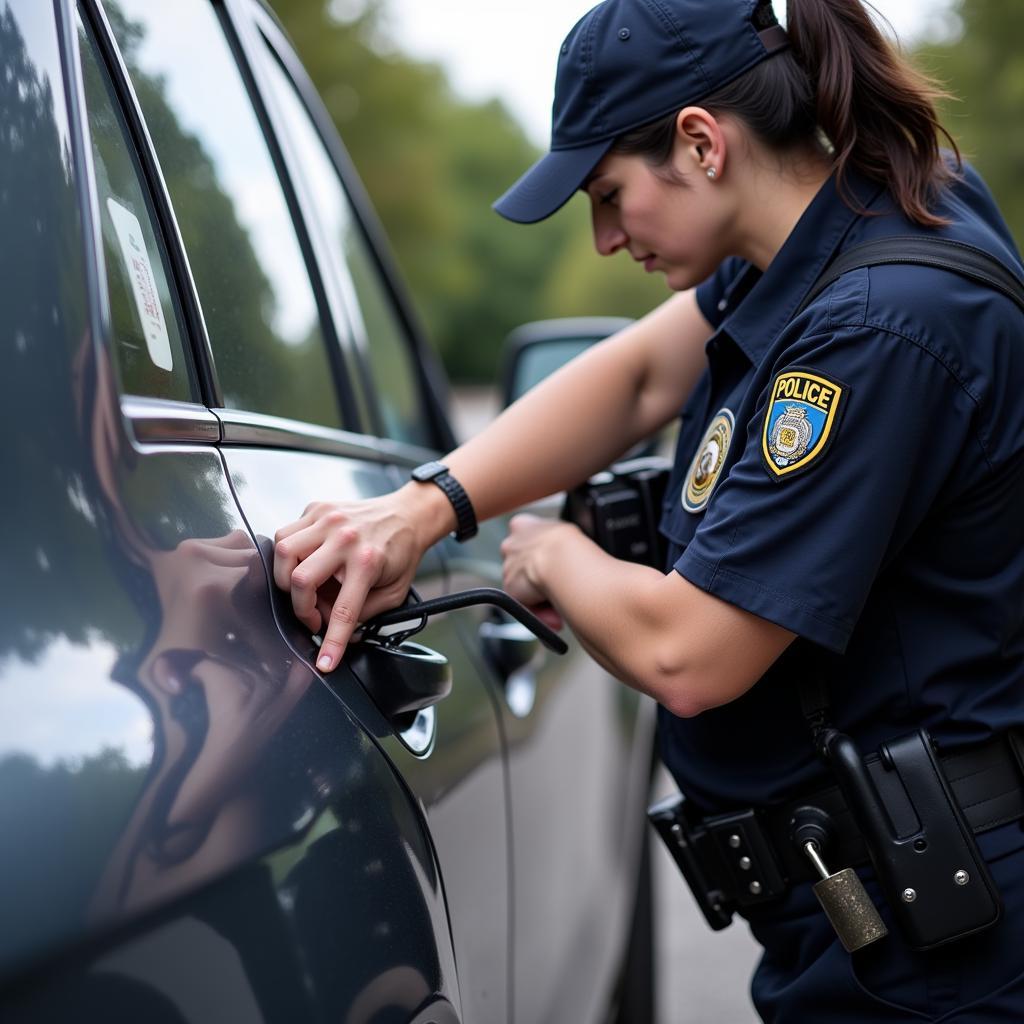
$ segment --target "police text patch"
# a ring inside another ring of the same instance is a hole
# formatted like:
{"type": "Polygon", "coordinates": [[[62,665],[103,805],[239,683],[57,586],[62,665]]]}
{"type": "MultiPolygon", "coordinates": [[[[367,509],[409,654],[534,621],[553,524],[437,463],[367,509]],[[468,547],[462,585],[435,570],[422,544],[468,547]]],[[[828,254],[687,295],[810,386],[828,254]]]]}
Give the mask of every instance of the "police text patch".
{"type": "Polygon", "coordinates": [[[799,368],[791,368],[778,374],[772,382],[762,436],[762,451],[766,465],[776,480],[793,475],[809,467],[824,454],[836,432],[839,420],[849,393],[847,386],[814,370],[799,368]]]}

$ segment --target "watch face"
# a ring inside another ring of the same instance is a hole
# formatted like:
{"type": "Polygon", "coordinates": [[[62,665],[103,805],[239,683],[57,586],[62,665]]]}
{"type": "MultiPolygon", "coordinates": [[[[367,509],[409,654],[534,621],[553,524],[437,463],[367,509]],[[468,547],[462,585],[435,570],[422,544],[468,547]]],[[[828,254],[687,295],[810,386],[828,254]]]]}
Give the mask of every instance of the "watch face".
{"type": "Polygon", "coordinates": [[[448,470],[441,462],[434,461],[423,464],[412,471],[412,478],[419,482],[426,482],[431,480],[442,473],[448,470]]]}

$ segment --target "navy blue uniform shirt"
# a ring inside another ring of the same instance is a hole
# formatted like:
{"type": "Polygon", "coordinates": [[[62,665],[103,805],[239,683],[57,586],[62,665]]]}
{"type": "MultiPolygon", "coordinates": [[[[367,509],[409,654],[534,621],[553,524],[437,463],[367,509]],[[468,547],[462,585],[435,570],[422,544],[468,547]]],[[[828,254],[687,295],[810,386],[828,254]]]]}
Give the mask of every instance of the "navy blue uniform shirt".
{"type": "MultiPolygon", "coordinates": [[[[799,638],[753,688],[738,700],[686,721],[660,709],[663,757],[685,793],[705,811],[771,803],[824,781],[799,703],[800,682],[826,650],[833,721],[868,753],[882,741],[924,725],[944,749],[983,741],[1010,725],[1024,725],[1024,318],[1012,301],[950,272],[900,264],[853,271],[828,288],[794,321],[793,314],[826,265],[841,251],[878,237],[930,233],[906,220],[883,189],[853,177],[850,184],[857,198],[879,217],[859,215],[843,202],[832,179],[823,186],[766,272],[730,259],[697,291],[699,306],[716,331],[707,346],[709,368],[686,406],[661,528],[670,540],[669,568],[705,591],[795,632],[799,638]]],[[[983,248],[1020,276],[1020,257],[985,185],[969,166],[935,209],[951,223],[934,233],[983,248]]]]}

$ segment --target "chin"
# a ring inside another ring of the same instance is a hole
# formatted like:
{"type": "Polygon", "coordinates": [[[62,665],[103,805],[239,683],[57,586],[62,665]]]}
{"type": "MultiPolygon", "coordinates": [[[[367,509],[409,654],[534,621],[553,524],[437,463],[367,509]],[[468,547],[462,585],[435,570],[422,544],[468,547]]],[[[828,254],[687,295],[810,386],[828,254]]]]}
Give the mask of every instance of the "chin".
{"type": "Polygon", "coordinates": [[[665,283],[669,289],[676,292],[680,292],[688,290],[696,286],[703,279],[697,277],[691,270],[677,267],[664,271],[665,283]]]}

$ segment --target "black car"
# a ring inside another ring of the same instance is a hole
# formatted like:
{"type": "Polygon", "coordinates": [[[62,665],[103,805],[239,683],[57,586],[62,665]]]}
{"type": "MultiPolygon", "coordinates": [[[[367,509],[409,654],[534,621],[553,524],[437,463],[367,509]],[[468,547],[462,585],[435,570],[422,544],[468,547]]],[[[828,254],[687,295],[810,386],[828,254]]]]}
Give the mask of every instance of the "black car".
{"type": "MultiPolygon", "coordinates": [[[[441,368],[418,336],[369,207],[321,104],[272,13],[253,0],[0,0],[0,288],[4,585],[0,632],[0,1013],[2,1021],[577,1022],[604,1020],[628,984],[646,978],[642,815],[651,769],[653,706],[600,671],[576,644],[558,657],[510,614],[480,604],[432,617],[414,639],[357,643],[340,669],[324,678],[313,667],[317,645],[270,582],[271,537],[310,502],[381,494],[401,484],[411,468],[452,447],[441,368]]],[[[500,584],[500,521],[463,546],[446,540],[427,555],[414,587],[422,600],[500,584]]]]}

